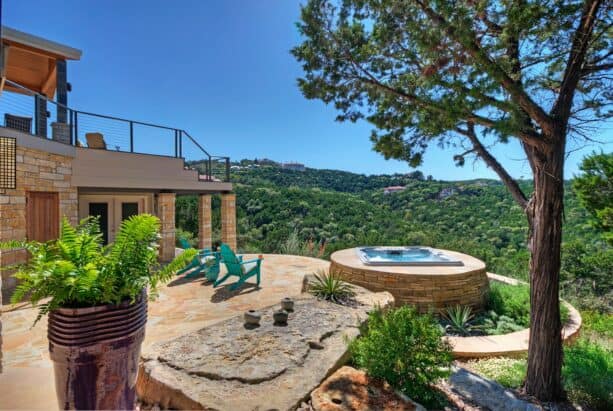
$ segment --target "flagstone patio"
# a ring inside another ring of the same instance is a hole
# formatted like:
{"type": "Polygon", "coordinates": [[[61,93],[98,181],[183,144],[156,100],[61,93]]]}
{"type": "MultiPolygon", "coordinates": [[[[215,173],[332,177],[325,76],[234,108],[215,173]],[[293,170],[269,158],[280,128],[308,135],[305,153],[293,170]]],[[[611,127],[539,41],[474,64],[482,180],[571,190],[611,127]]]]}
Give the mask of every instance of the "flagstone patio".
{"type": "MultiPolygon", "coordinates": [[[[143,351],[147,351],[153,344],[178,337],[237,315],[248,309],[265,307],[277,303],[285,296],[296,296],[300,294],[304,275],[329,267],[329,262],[313,258],[285,255],[264,255],[261,287],[259,289],[248,283],[235,292],[230,292],[228,288],[232,281],[215,289],[200,278],[191,279],[180,276],[161,288],[158,299],[149,305],[149,314],[143,351]]],[[[24,304],[2,307],[3,337],[3,372],[0,376],[0,409],[23,409],[40,410],[56,409],[56,404],[52,364],[49,359],[46,334],[46,318],[31,328],[38,311],[24,304]]],[[[256,257],[248,254],[246,259],[256,257]]]]}

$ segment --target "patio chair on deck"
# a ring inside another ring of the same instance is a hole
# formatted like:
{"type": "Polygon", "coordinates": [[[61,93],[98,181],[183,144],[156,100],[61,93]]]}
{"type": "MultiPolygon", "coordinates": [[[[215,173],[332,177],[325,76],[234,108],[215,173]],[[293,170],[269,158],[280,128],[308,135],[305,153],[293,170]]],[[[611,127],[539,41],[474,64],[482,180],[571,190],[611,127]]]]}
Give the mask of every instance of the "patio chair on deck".
{"type": "MultiPolygon", "coordinates": [[[[177,272],[177,276],[183,274],[189,271],[192,271],[185,277],[193,277],[199,274],[203,274],[208,281],[216,281],[220,271],[220,256],[218,252],[215,252],[208,248],[199,250],[198,255],[183,269],[177,272]]],[[[180,245],[184,249],[193,248],[185,238],[179,238],[180,245]]]]}
{"type": "Polygon", "coordinates": [[[214,287],[216,287],[231,276],[235,276],[240,279],[230,287],[230,290],[235,290],[249,278],[255,275],[257,280],[256,285],[259,286],[260,282],[261,266],[262,258],[253,259],[244,262],[242,256],[237,256],[227,244],[221,244],[220,251],[222,260],[227,269],[227,274],[220,279],[214,282],[214,287]]]}
{"type": "Polygon", "coordinates": [[[96,133],[87,133],[86,132],[85,137],[87,141],[87,146],[88,148],[97,149],[101,149],[106,150],[107,146],[103,136],[101,133],[94,132],[96,133]]]}

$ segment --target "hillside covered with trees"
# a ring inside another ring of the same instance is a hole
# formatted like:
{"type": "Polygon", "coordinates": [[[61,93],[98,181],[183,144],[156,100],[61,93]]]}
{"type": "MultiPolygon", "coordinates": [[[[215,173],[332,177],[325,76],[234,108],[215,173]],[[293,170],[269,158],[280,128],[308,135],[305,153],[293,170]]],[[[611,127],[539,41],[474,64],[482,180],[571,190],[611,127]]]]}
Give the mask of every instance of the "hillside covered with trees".
{"type": "MultiPolygon", "coordinates": [[[[502,184],[496,180],[440,181],[425,178],[420,172],[405,174],[368,176],[341,171],[308,169],[302,172],[282,169],[273,163],[257,164],[243,162],[242,167],[233,169],[232,176],[237,196],[239,247],[243,252],[288,253],[311,255],[327,258],[335,250],[362,245],[424,245],[460,251],[484,259],[490,271],[527,280],[529,255],[526,247],[527,227],[525,216],[502,184]],[[406,186],[406,190],[384,195],[384,186],[406,186]]],[[[607,244],[601,231],[590,221],[588,212],[580,203],[570,181],[566,185],[562,281],[562,294],[584,307],[609,312],[613,304],[612,293],[613,249],[607,244]]],[[[195,237],[197,233],[197,202],[195,197],[184,196],[177,199],[177,225],[195,237]]],[[[219,228],[219,199],[213,198],[213,226],[219,228]]],[[[522,189],[529,193],[531,181],[522,181],[522,189]]],[[[220,239],[218,230],[214,236],[216,242],[220,239]]]]}

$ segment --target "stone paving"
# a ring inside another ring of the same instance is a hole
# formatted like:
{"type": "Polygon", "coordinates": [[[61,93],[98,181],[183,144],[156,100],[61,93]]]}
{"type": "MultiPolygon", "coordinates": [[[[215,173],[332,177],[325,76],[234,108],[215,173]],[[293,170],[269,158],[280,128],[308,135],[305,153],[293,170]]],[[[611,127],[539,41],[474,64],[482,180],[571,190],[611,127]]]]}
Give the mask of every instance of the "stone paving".
{"type": "MultiPolygon", "coordinates": [[[[158,300],[149,304],[149,317],[143,349],[144,354],[153,344],[175,338],[242,313],[248,309],[265,307],[277,303],[285,296],[296,296],[300,294],[304,275],[328,268],[329,262],[313,258],[284,255],[264,255],[261,288],[248,284],[233,293],[227,289],[234,279],[230,279],[227,285],[222,285],[216,289],[200,278],[188,279],[180,276],[160,289],[158,300]]],[[[56,404],[52,364],[49,359],[46,334],[46,318],[31,329],[37,311],[24,304],[2,307],[3,335],[3,372],[0,376],[0,409],[15,409],[46,410],[55,408],[56,404]]],[[[255,255],[246,255],[246,259],[255,258],[255,255]]]]}

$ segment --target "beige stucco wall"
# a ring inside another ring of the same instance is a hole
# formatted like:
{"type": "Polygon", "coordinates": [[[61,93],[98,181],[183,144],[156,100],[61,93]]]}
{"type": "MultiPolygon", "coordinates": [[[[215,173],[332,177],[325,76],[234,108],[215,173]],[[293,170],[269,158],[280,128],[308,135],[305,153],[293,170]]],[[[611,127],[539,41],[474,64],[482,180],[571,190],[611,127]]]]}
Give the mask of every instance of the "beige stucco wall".
{"type": "Polygon", "coordinates": [[[199,181],[197,172],[193,170],[185,170],[183,160],[179,158],[142,154],[120,152],[109,150],[101,150],[82,148],[77,148],[73,164],[74,170],[74,184],[81,187],[115,188],[119,187],[127,189],[150,189],[179,192],[184,191],[209,191],[213,193],[232,191],[232,183],[199,181]]]}

